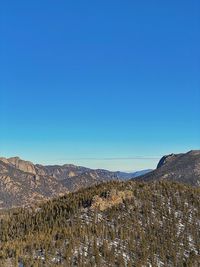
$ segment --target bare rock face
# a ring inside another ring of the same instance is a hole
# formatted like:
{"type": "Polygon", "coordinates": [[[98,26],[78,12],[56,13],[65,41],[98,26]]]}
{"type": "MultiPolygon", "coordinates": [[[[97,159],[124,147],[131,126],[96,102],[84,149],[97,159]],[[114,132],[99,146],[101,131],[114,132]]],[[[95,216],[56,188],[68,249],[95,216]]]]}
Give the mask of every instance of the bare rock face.
{"type": "Polygon", "coordinates": [[[36,171],[33,163],[29,161],[26,161],[22,160],[18,157],[11,157],[6,160],[16,168],[22,171],[34,174],[36,174],[36,171]]]}
{"type": "Polygon", "coordinates": [[[171,162],[175,159],[177,155],[175,154],[169,154],[171,155],[166,155],[161,158],[157,166],[157,168],[159,168],[166,164],[171,162]]]}
{"type": "Polygon", "coordinates": [[[0,209],[9,208],[20,206],[28,206],[33,204],[36,202],[59,196],[60,194],[64,194],[69,192],[66,187],[65,187],[53,177],[46,175],[41,175],[35,174],[35,170],[33,164],[29,162],[23,161],[18,158],[13,158],[6,160],[0,158],[0,209]]]}
{"type": "Polygon", "coordinates": [[[189,184],[195,186],[200,186],[200,150],[193,150],[183,154],[172,154],[162,157],[158,164],[157,169],[149,173],[138,178],[135,179],[137,180],[145,181],[158,180],[170,180],[183,183],[189,184]]]}
{"type": "Polygon", "coordinates": [[[101,197],[97,195],[93,197],[92,202],[91,209],[95,210],[98,209],[101,211],[103,211],[107,209],[112,207],[113,206],[121,204],[126,199],[131,199],[133,196],[133,192],[129,190],[119,191],[112,189],[106,197],[101,197]]]}
{"type": "Polygon", "coordinates": [[[0,157],[0,161],[5,162],[3,163],[9,164],[9,163],[8,159],[4,158],[5,157],[0,157]]]}

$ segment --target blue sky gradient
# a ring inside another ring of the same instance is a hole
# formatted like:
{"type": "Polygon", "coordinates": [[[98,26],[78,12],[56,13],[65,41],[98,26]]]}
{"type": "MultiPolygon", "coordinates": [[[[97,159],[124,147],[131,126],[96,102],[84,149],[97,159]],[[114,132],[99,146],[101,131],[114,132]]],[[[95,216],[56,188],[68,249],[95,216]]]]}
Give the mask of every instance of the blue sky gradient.
{"type": "Polygon", "coordinates": [[[165,153],[180,152],[200,148],[200,18],[200,2],[196,0],[142,1],[47,1],[3,0],[0,4],[0,152],[2,156],[18,155],[26,159],[46,164],[63,163],[72,163],[91,167],[124,170],[128,171],[155,167],[159,157],[165,153]],[[132,159],[136,156],[149,159],[132,159]]]}

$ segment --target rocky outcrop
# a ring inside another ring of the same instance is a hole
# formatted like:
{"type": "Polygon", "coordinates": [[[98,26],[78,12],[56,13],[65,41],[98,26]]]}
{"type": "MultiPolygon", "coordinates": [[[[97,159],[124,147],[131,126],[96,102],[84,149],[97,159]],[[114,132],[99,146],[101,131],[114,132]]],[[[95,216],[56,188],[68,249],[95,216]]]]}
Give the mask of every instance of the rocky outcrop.
{"type": "Polygon", "coordinates": [[[200,150],[192,150],[187,153],[183,154],[184,153],[178,154],[172,154],[162,157],[158,164],[157,169],[147,174],[135,179],[136,180],[146,181],[155,180],[165,180],[163,179],[175,181],[188,184],[195,186],[200,186],[200,150]]]}
{"type": "Polygon", "coordinates": [[[9,163],[17,169],[21,170],[22,171],[34,174],[36,174],[36,171],[33,163],[29,161],[26,161],[22,160],[18,157],[10,157],[12,158],[8,158],[7,161],[9,163]]]}
{"type": "Polygon", "coordinates": [[[20,206],[27,206],[32,204],[36,201],[46,200],[50,198],[55,197],[61,194],[64,194],[69,192],[66,187],[65,187],[54,178],[50,176],[44,176],[32,173],[30,168],[24,165],[21,165],[17,159],[16,166],[13,158],[11,163],[8,158],[8,163],[4,160],[0,160],[0,209],[15,207],[20,206]],[[25,171],[21,170],[22,167],[25,171]],[[29,172],[26,171],[29,170],[29,172]]]}
{"type": "Polygon", "coordinates": [[[166,155],[161,158],[157,166],[157,168],[159,168],[168,163],[172,162],[177,156],[176,154],[169,154],[171,155],[166,155]]]}
{"type": "Polygon", "coordinates": [[[113,206],[121,204],[124,200],[129,199],[131,199],[133,196],[133,192],[129,190],[119,191],[113,189],[105,196],[107,197],[101,197],[97,195],[93,197],[91,207],[91,209],[96,210],[104,211],[105,210],[112,207],[113,206]]]}

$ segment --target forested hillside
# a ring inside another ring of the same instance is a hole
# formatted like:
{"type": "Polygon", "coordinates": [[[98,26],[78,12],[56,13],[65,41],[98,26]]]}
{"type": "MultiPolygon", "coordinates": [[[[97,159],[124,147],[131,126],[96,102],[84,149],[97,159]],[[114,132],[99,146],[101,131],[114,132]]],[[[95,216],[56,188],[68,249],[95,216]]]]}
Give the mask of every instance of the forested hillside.
{"type": "Polygon", "coordinates": [[[142,267],[147,266],[196,267],[200,266],[200,231],[200,189],[173,182],[161,181],[147,183],[137,182],[117,182],[113,181],[96,186],[63,196],[31,209],[19,209],[2,212],[0,226],[0,266],[18,266],[19,262],[24,267],[55,266],[117,266],[121,267],[126,266],[142,267]]]}

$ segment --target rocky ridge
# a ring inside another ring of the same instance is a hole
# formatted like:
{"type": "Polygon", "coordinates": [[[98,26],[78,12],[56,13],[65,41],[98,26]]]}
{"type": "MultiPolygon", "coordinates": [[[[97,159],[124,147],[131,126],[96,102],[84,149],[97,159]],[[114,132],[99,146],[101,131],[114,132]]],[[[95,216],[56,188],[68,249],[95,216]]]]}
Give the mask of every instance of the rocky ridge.
{"type": "Polygon", "coordinates": [[[76,191],[81,188],[86,187],[103,182],[113,180],[121,180],[130,178],[133,174],[118,172],[113,172],[106,170],[99,169],[95,170],[84,167],[72,165],[74,164],[54,165],[45,166],[38,164],[33,164],[32,162],[23,160],[18,157],[5,158],[1,156],[0,161],[0,209],[5,208],[9,208],[19,206],[27,206],[38,201],[46,200],[72,191],[76,191]]]}
{"type": "Polygon", "coordinates": [[[162,157],[157,166],[157,167],[158,168],[151,172],[137,178],[135,179],[138,180],[142,181],[161,180],[169,180],[182,183],[189,184],[195,186],[200,186],[200,150],[192,150],[186,153],[176,154],[172,154],[162,157]]]}

